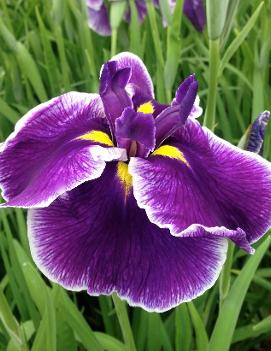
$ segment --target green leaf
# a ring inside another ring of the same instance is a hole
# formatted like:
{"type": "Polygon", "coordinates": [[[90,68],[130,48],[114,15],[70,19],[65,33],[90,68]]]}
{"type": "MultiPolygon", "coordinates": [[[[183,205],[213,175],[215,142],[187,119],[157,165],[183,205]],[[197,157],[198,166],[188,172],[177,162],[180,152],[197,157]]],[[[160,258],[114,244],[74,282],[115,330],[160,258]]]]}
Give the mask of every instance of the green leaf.
{"type": "Polygon", "coordinates": [[[134,337],[136,344],[137,348],[139,351],[145,349],[145,345],[147,340],[148,324],[148,320],[149,316],[148,317],[148,312],[142,309],[140,309],[136,311],[134,318],[135,322],[133,326],[134,337]]]}
{"type": "Polygon", "coordinates": [[[164,77],[164,60],[163,56],[162,43],[160,37],[156,18],[156,14],[153,2],[152,0],[147,0],[147,8],[149,20],[150,21],[151,33],[153,41],[157,63],[157,96],[159,101],[161,102],[165,102],[165,98],[164,77]]]}
{"type": "Polygon", "coordinates": [[[200,315],[199,314],[192,301],[187,304],[188,308],[194,328],[196,339],[197,350],[200,351],[206,351],[208,344],[208,336],[204,325],[200,315]]]}
{"type": "Polygon", "coordinates": [[[142,52],[141,31],[140,24],[138,18],[138,14],[137,9],[135,4],[135,0],[129,0],[129,5],[131,13],[131,20],[129,29],[130,39],[130,51],[131,51],[138,55],[142,57],[142,52]]]}
{"type": "Polygon", "coordinates": [[[24,332],[25,336],[27,340],[30,340],[33,335],[35,331],[35,327],[33,321],[31,320],[29,320],[27,321],[22,324],[22,328],[24,332]]]}
{"type": "Polygon", "coordinates": [[[210,40],[214,40],[218,39],[221,35],[223,30],[227,15],[227,12],[229,0],[208,0],[206,1],[207,13],[207,17],[208,33],[210,40]]]}
{"type": "Polygon", "coordinates": [[[48,99],[47,95],[40,76],[39,71],[34,60],[29,52],[25,46],[21,43],[16,41],[15,37],[13,35],[7,28],[4,24],[0,17],[0,34],[10,49],[14,54],[20,67],[21,71],[27,78],[31,84],[40,101],[44,101],[48,99]]]}
{"type": "Polygon", "coordinates": [[[15,317],[14,317],[7,301],[4,294],[0,288],[0,319],[9,335],[16,345],[20,345],[21,341],[18,322],[17,321],[15,317]]]}
{"type": "Polygon", "coordinates": [[[115,307],[116,313],[118,318],[122,333],[124,341],[125,344],[127,349],[131,351],[135,351],[136,349],[132,331],[131,328],[127,312],[126,302],[122,300],[115,294],[113,294],[112,297],[115,307]]]}
{"type": "Polygon", "coordinates": [[[223,29],[222,40],[221,40],[223,44],[221,46],[223,47],[225,43],[226,43],[232,28],[234,20],[236,15],[240,0],[235,0],[233,1],[229,1],[227,12],[227,15],[225,24],[223,29]]]}
{"type": "Polygon", "coordinates": [[[70,351],[77,351],[77,344],[74,333],[72,329],[65,320],[65,314],[60,314],[64,317],[59,318],[58,314],[57,317],[57,350],[70,351]]]}
{"type": "Polygon", "coordinates": [[[46,29],[42,19],[39,12],[38,7],[36,7],[36,13],[37,19],[39,26],[39,37],[42,44],[45,64],[46,74],[47,75],[50,87],[50,94],[51,96],[55,96],[59,90],[58,84],[59,73],[57,65],[55,56],[52,49],[50,40],[49,35],[49,31],[46,29]]]}
{"type": "Polygon", "coordinates": [[[238,342],[245,340],[249,338],[255,338],[260,335],[263,334],[271,335],[271,315],[254,325],[252,324],[238,328],[235,331],[233,337],[233,343],[238,342]]]}
{"type": "Polygon", "coordinates": [[[112,2],[111,1],[110,12],[110,24],[112,29],[117,29],[122,21],[123,20],[123,16],[127,8],[127,4],[126,1],[116,1],[112,2]]]}
{"type": "Polygon", "coordinates": [[[241,31],[237,36],[231,43],[224,54],[221,60],[219,68],[219,72],[218,75],[221,75],[225,67],[243,42],[246,38],[254,26],[257,19],[265,2],[261,2],[257,8],[254,13],[241,31]]]}
{"type": "Polygon", "coordinates": [[[64,290],[59,287],[55,286],[54,289],[58,289],[58,294],[56,294],[55,305],[62,309],[66,319],[67,323],[78,337],[85,348],[89,351],[103,351],[104,349],[98,341],[94,333],[76,306],[70,299],[64,290]]]}
{"type": "Polygon", "coordinates": [[[176,330],[175,343],[175,350],[178,351],[191,351],[192,343],[192,327],[190,318],[188,310],[187,304],[183,303],[175,309],[175,326],[176,330]]]}
{"type": "Polygon", "coordinates": [[[29,292],[32,298],[39,310],[42,317],[42,320],[39,327],[33,346],[32,351],[38,351],[44,348],[44,351],[56,351],[56,329],[55,312],[54,307],[49,288],[46,285],[37,272],[30,263],[24,263],[22,268],[28,286],[29,292]]]}
{"type": "Polygon", "coordinates": [[[0,114],[4,116],[6,118],[12,123],[14,124],[18,121],[19,117],[18,113],[5,102],[5,101],[0,98],[0,114]]]}
{"type": "Polygon", "coordinates": [[[51,291],[32,264],[29,261],[29,259],[18,242],[14,240],[14,244],[15,250],[20,261],[22,265],[22,269],[28,289],[29,293],[38,309],[42,318],[42,319],[35,338],[32,351],[36,350],[37,351],[43,347],[45,351],[52,351],[56,350],[56,326],[55,313],[51,291]]]}
{"type": "MultiPolygon", "coordinates": [[[[172,17],[170,12],[170,8],[169,1],[167,0],[159,0],[159,5],[163,20],[165,20],[167,24],[171,24],[172,17]]],[[[175,5],[174,12],[176,9],[177,5],[175,5]]],[[[180,12],[182,13],[182,7],[180,12]]]]}
{"type": "Polygon", "coordinates": [[[236,325],[243,302],[250,284],[257,269],[257,268],[270,244],[270,235],[264,241],[257,249],[255,254],[248,259],[240,274],[234,282],[231,289],[223,303],[219,313],[209,344],[208,351],[228,351],[230,347],[231,342],[236,325]]]}
{"type": "Polygon", "coordinates": [[[41,315],[43,314],[46,306],[47,301],[48,287],[43,280],[38,272],[34,267],[32,263],[27,255],[24,251],[22,247],[17,240],[13,240],[14,248],[22,269],[23,273],[30,295],[35,303],[41,315]]]}
{"type": "Polygon", "coordinates": [[[94,332],[95,336],[100,343],[104,348],[105,350],[116,351],[126,351],[127,349],[124,344],[120,342],[120,341],[113,337],[104,333],[98,332],[94,332]]]}
{"type": "Polygon", "coordinates": [[[62,84],[65,90],[66,91],[70,90],[70,77],[69,79],[70,71],[65,51],[65,47],[62,29],[60,26],[56,25],[54,28],[54,32],[58,50],[59,55],[60,59],[61,74],[62,84]]]}
{"type": "Polygon", "coordinates": [[[155,313],[148,313],[148,332],[147,339],[148,349],[151,350],[159,350],[161,349],[165,351],[173,351],[169,336],[168,335],[163,322],[159,314],[155,313]]]}
{"type": "Polygon", "coordinates": [[[113,306],[112,299],[111,299],[106,296],[99,296],[99,304],[104,325],[105,332],[110,335],[114,335],[115,327],[116,327],[114,322],[115,322],[114,316],[112,316],[112,311],[114,307],[113,306]]]}
{"type": "Polygon", "coordinates": [[[235,329],[234,334],[232,339],[232,343],[234,343],[242,341],[247,339],[256,337],[262,333],[255,332],[253,329],[253,325],[249,324],[251,325],[248,325],[235,329]]]}
{"type": "Polygon", "coordinates": [[[47,308],[46,308],[44,313],[35,338],[33,344],[31,351],[41,351],[39,350],[48,351],[56,351],[55,329],[55,324],[51,325],[52,320],[49,312],[47,308]]]}
{"type": "Polygon", "coordinates": [[[234,246],[235,245],[231,242],[228,243],[227,257],[226,261],[223,267],[219,280],[219,284],[220,302],[220,306],[226,297],[229,291],[231,282],[231,269],[233,261],[234,246]]]}
{"type": "Polygon", "coordinates": [[[271,331],[271,315],[270,315],[255,325],[253,328],[254,331],[259,333],[268,332],[270,333],[271,331]]]}
{"type": "Polygon", "coordinates": [[[164,78],[166,87],[167,97],[167,102],[171,102],[171,95],[172,87],[174,83],[176,77],[177,71],[179,64],[179,58],[181,51],[181,41],[180,32],[182,17],[183,0],[177,0],[173,15],[172,21],[167,30],[167,53],[164,74],[164,78]]]}

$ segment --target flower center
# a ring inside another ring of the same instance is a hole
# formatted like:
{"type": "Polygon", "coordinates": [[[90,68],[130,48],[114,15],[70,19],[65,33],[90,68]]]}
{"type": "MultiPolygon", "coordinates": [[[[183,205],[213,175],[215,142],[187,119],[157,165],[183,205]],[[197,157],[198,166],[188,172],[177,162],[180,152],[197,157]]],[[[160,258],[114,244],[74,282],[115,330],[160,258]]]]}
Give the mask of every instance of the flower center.
{"type": "Polygon", "coordinates": [[[147,157],[149,153],[153,151],[155,147],[155,121],[153,116],[150,112],[155,111],[151,102],[147,102],[147,103],[140,105],[136,112],[132,107],[126,107],[120,117],[116,119],[115,124],[115,136],[117,143],[119,147],[126,148],[129,157],[147,157]]]}

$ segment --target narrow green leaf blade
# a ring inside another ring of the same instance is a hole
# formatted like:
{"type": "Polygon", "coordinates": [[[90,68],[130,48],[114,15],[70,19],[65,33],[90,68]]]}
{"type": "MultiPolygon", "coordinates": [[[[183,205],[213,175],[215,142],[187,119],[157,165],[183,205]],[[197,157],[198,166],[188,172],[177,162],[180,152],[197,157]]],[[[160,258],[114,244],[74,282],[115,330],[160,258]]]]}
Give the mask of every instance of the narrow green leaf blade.
{"type": "Polygon", "coordinates": [[[236,279],[223,303],[210,340],[208,351],[228,351],[230,347],[231,342],[236,325],[243,302],[250,284],[257,269],[257,268],[270,244],[270,235],[264,241],[257,249],[255,254],[250,257],[239,275],[236,279]]]}
{"type": "Polygon", "coordinates": [[[219,70],[219,75],[221,75],[225,67],[243,42],[246,38],[254,26],[256,21],[257,20],[260,13],[265,2],[261,2],[257,8],[254,13],[241,31],[237,36],[231,43],[224,54],[222,59],[221,60],[219,70]]]}
{"type": "Polygon", "coordinates": [[[208,336],[205,327],[201,318],[197,310],[192,301],[187,304],[190,314],[192,322],[194,327],[196,339],[197,350],[200,351],[206,351],[208,344],[208,336]]]}

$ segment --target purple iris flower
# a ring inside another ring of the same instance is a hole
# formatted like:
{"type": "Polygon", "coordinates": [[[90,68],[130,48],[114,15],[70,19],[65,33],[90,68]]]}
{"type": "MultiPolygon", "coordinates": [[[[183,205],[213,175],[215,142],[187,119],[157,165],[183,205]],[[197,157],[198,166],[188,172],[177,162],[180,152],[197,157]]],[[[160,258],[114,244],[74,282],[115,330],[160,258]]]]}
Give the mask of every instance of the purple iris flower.
{"type": "Polygon", "coordinates": [[[260,113],[258,117],[256,119],[252,124],[250,128],[248,141],[247,146],[247,150],[250,151],[255,152],[259,154],[262,154],[263,148],[263,144],[264,140],[265,132],[270,116],[270,112],[269,111],[265,111],[261,113],[260,113]]]}
{"type": "Polygon", "coordinates": [[[135,55],[122,52],[103,65],[101,72],[99,95],[74,92],[67,93],[40,105],[33,109],[17,123],[15,130],[1,147],[0,160],[0,181],[6,203],[1,207],[19,207],[28,208],[28,232],[31,251],[37,266],[50,279],[71,290],[87,290],[90,295],[109,294],[115,292],[134,306],[140,306],[151,311],[164,311],[200,295],[215,283],[226,259],[227,238],[249,253],[253,252],[251,245],[261,237],[271,225],[271,164],[253,152],[242,150],[219,138],[206,128],[202,127],[196,119],[201,112],[197,96],[198,85],[194,75],[189,76],[178,88],[174,99],[170,105],[162,105],[155,101],[152,82],[143,62],[135,55]]]}
{"type": "MultiPolygon", "coordinates": [[[[107,7],[104,3],[104,0],[87,0],[88,13],[89,17],[89,27],[99,34],[105,36],[111,35],[111,29],[109,21],[108,11],[107,7]]],[[[187,17],[192,23],[199,32],[203,31],[206,22],[206,18],[203,0],[185,0],[183,9],[184,13],[187,17]]],[[[146,0],[135,0],[135,4],[138,12],[139,19],[142,23],[147,13],[146,0]]],[[[169,8],[173,12],[176,4],[176,0],[168,0],[169,8]]],[[[130,19],[130,13],[129,7],[125,15],[125,18],[128,22],[130,19]]],[[[155,6],[159,8],[159,0],[153,0],[155,6]]]]}

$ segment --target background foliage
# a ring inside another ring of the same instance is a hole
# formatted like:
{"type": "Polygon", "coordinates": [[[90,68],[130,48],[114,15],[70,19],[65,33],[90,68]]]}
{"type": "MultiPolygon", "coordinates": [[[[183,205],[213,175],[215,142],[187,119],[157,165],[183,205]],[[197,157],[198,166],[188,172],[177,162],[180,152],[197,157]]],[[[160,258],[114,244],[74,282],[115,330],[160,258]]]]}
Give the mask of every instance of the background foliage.
{"type": "MultiPolygon", "coordinates": [[[[143,25],[139,27],[134,10],[134,0],[129,0],[132,7],[132,24],[122,23],[117,32],[112,38],[100,37],[88,29],[85,1],[62,0],[1,0],[0,5],[0,134],[2,141],[9,135],[18,119],[31,108],[39,103],[64,92],[72,90],[91,92],[97,91],[100,66],[110,57],[110,52],[131,51],[142,57],[154,80],[157,98],[162,102],[168,102],[180,81],[191,72],[195,72],[200,84],[201,106],[208,111],[204,122],[226,140],[237,144],[259,112],[271,108],[270,63],[271,37],[271,0],[229,1],[228,13],[207,11],[209,26],[214,16],[219,16],[220,23],[225,23],[219,37],[210,35],[209,41],[207,30],[202,34],[197,32],[179,10],[174,13],[170,26],[166,30],[162,25],[161,14],[153,8],[152,2],[148,0],[148,15],[143,25]]],[[[184,351],[271,350],[271,253],[268,235],[258,244],[256,254],[250,257],[230,244],[227,263],[217,284],[198,299],[180,306],[164,314],[148,313],[138,308],[129,308],[115,296],[94,298],[84,293],[69,293],[60,287],[47,281],[39,272],[32,261],[28,246],[25,213],[20,209],[0,211],[0,350],[17,351],[73,351],[77,350],[100,351],[149,350],[184,351]]],[[[266,134],[264,157],[271,159],[271,125],[266,134]]],[[[211,8],[213,2],[209,0],[207,5],[211,8]]],[[[178,1],[178,5],[181,9],[182,1],[178,1]]]]}

